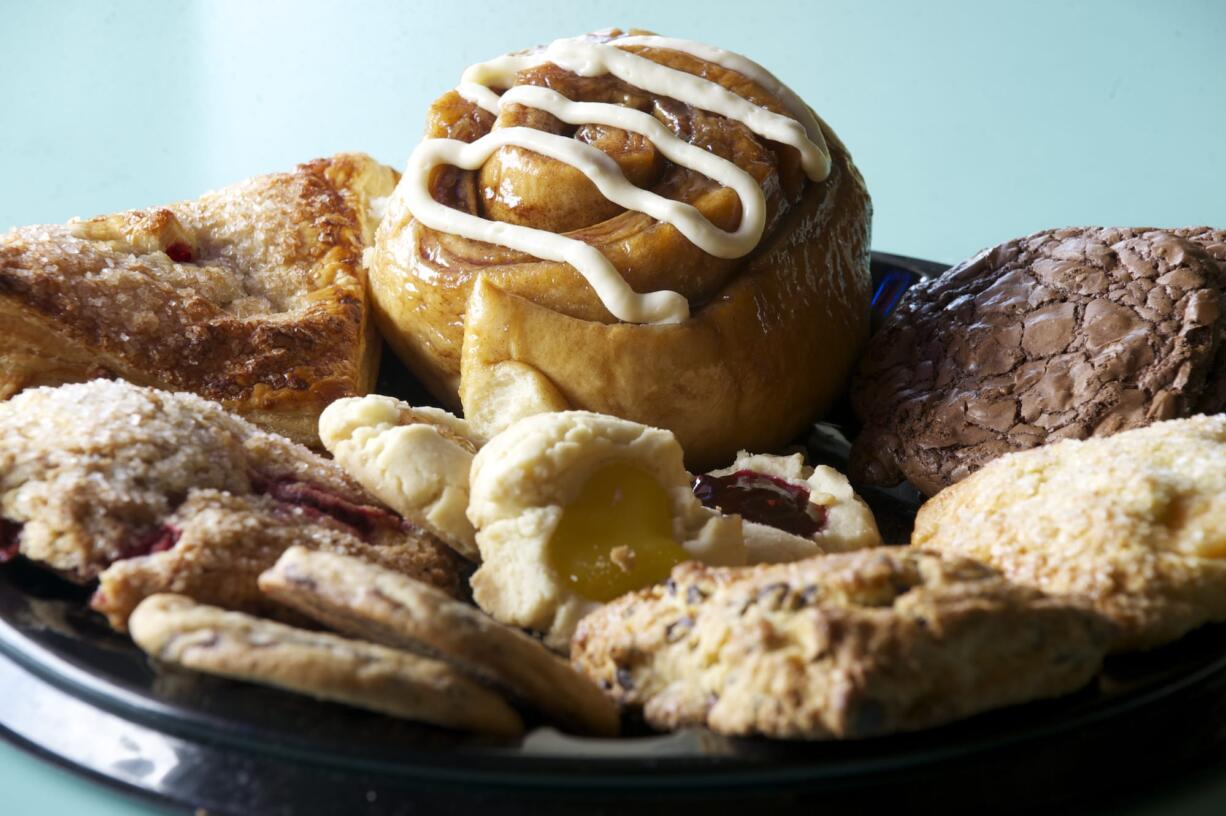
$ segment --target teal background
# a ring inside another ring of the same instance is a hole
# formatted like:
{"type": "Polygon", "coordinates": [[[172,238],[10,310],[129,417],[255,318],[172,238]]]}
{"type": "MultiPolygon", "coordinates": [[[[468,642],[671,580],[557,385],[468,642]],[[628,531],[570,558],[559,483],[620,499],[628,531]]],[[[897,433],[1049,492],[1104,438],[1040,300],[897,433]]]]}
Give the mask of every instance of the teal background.
{"type": "Polygon", "coordinates": [[[2,123],[0,228],[164,203],[323,154],[358,149],[400,167],[418,137],[429,101],[456,82],[463,67],[511,49],[609,25],[637,26],[723,45],[757,59],[794,87],[843,136],[868,181],[876,207],[874,244],[883,250],[953,261],[1010,237],[1061,224],[1226,224],[1226,4],[1218,0],[1171,2],[812,2],[534,2],[198,2],[4,2],[0,36],[0,117],[2,123]]]}
{"type": "MultiPolygon", "coordinates": [[[[340,150],[363,150],[399,168],[416,142],[429,101],[455,83],[465,65],[517,48],[611,25],[636,26],[722,45],[758,60],[795,88],[841,134],[865,175],[875,203],[874,243],[877,249],[953,262],[989,244],[1047,227],[1075,224],[1226,224],[1226,2],[864,2],[569,2],[202,2],[3,2],[0,13],[0,228],[158,204],[340,150]]],[[[0,744],[0,813],[132,814],[154,812],[0,744]]],[[[1136,805],[1135,812],[1222,812],[1226,807],[1226,773],[1202,775],[1136,805]]]]}

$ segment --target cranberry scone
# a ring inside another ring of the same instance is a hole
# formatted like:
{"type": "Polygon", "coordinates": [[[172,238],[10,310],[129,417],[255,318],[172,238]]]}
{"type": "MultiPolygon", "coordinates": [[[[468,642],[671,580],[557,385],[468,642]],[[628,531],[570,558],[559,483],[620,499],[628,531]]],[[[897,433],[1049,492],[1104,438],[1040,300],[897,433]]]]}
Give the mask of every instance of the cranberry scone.
{"type": "Polygon", "coordinates": [[[676,568],[668,582],[622,597],[583,619],[572,643],[572,662],[625,705],[642,709],[646,722],[662,730],[704,725],[721,734],[799,739],[865,737],[934,726],[990,709],[1071,692],[1085,684],[1097,672],[1112,636],[1112,624],[1083,606],[1009,583],[998,573],[969,559],[945,559],[933,553],[885,547],[819,556],[798,562],[748,568],[712,568],[689,562],[676,568]]]}
{"type": "Polygon", "coordinates": [[[81,583],[101,579],[93,604],[120,629],[139,600],[157,592],[178,592],[204,602],[262,614],[282,615],[285,610],[258,592],[257,576],[292,544],[368,557],[454,594],[463,594],[464,562],[431,534],[410,524],[354,483],[339,466],[280,436],[265,432],[216,404],[187,393],[170,393],[119,381],[97,380],[86,383],[28,390],[0,405],[0,515],[5,521],[5,558],[19,553],[81,583]]]}
{"type": "Polygon", "coordinates": [[[397,173],[362,154],[343,154],[302,164],[291,172],[260,176],[185,202],[52,225],[22,227],[0,236],[0,400],[29,387],[117,377],[148,386],[190,391],[220,402],[263,427],[314,447],[319,412],[341,396],[366,393],[374,382],[379,346],[369,312],[363,251],[372,240],[384,198],[394,190],[397,173]]]}

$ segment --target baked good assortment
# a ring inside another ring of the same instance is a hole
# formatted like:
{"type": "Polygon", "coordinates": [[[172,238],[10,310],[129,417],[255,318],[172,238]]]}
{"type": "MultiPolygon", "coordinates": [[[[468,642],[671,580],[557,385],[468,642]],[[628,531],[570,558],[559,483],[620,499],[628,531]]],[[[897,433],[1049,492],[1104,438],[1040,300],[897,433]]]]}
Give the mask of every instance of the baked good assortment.
{"type": "Polygon", "coordinates": [[[846,148],[804,102],[763,68],[736,54],[684,40],[616,30],[552,43],[469,67],[458,87],[439,98],[427,113],[427,137],[415,151],[381,223],[372,257],[371,280],[379,322],[389,343],[446,407],[460,409],[489,435],[530,413],[572,409],[610,414],[674,432],[694,469],[724,466],[740,449],[769,450],[783,446],[840,396],[868,330],[870,201],[846,148]]]}
{"type": "Polygon", "coordinates": [[[293,171],[257,177],[186,202],[53,225],[22,227],[0,236],[0,400],[27,388],[112,377],[167,389],[193,391],[242,414],[261,427],[315,446],[318,413],[337,397],[368,392],[374,383],[380,349],[368,303],[363,251],[372,241],[383,200],[392,192],[398,174],[363,154],[343,154],[298,165],[293,171]]]}
{"type": "Polygon", "coordinates": [[[1004,243],[912,288],[870,342],[869,197],[848,152],[826,123],[766,69],[734,53],[685,40],[611,29],[474,64],[436,104],[403,176],[358,153],[315,161],[176,205],[8,233],[0,242],[0,564],[19,556],[94,590],[91,605],[159,665],[255,683],[448,728],[514,739],[535,722],[601,738],[619,734],[627,711],[659,730],[705,727],[723,735],[836,741],[921,729],[1087,686],[1109,653],[1156,648],[1207,622],[1226,621],[1226,510],[1226,348],[1223,344],[1226,230],[1059,228],[1004,243]],[[847,475],[784,446],[844,397],[860,420],[847,475]],[[932,497],[919,511],[909,546],[884,546],[865,488],[905,481],[932,497]],[[442,407],[371,393],[380,341],[376,328],[442,407]]]}

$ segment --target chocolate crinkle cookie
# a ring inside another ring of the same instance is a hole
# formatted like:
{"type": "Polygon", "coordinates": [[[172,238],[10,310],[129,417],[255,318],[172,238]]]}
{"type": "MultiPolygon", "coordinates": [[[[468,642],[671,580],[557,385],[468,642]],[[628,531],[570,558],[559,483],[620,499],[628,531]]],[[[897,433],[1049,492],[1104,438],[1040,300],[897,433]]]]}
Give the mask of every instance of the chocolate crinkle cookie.
{"type": "Polygon", "coordinates": [[[1226,232],[1204,227],[1172,230],[1133,228],[1070,228],[1053,230],[1006,242],[914,287],[870,343],[853,386],[852,401],[864,428],[852,448],[851,471],[863,483],[889,485],[907,479],[929,496],[962,479],[1000,455],[1067,438],[1082,439],[1226,407],[1226,354],[1220,354],[1226,262],[1226,232]]]}

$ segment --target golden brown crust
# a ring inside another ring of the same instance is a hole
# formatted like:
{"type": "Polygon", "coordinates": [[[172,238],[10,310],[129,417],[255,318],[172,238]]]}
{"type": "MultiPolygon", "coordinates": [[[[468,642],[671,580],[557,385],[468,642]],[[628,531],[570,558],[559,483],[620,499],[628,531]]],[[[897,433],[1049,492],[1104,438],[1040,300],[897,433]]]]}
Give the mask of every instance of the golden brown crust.
{"type": "Polygon", "coordinates": [[[463,569],[447,549],[421,534],[392,525],[364,539],[353,530],[304,508],[287,505],[266,496],[237,496],[213,490],[192,490],[184,503],[162,523],[174,534],[174,544],[167,550],[117,561],[100,574],[98,590],[90,604],[122,632],[132,611],[143,599],[161,592],[175,592],[209,604],[291,622],[303,619],[259,590],[258,579],[290,547],[297,546],[354,556],[429,584],[454,597],[464,594],[463,569]]]}
{"type": "Polygon", "coordinates": [[[1014,585],[980,563],[899,548],[873,548],[766,567],[719,569],[688,563],[675,568],[670,582],[616,600],[582,620],[572,645],[572,661],[624,704],[643,707],[647,722],[664,729],[703,724],[719,733],[811,739],[862,737],[935,726],[988,709],[1069,692],[1085,684],[1098,669],[1113,631],[1105,620],[1081,606],[1014,585]]]}
{"type": "Polygon", "coordinates": [[[284,438],[259,429],[215,404],[188,393],[173,394],[120,381],[97,381],[28,390],[0,405],[0,518],[20,527],[17,543],[21,554],[78,581],[89,581],[106,569],[95,605],[120,628],[134,604],[150,593],[171,589],[224,605],[267,612],[255,578],[294,543],[366,556],[458,595],[464,593],[463,561],[434,537],[408,526],[348,477],[339,466],[284,438]]]}
{"type": "Polygon", "coordinates": [[[568,730],[612,737],[618,732],[619,722],[615,704],[588,680],[535,639],[514,628],[499,623],[482,612],[400,572],[385,569],[362,559],[292,547],[258,580],[262,591],[338,632],[375,643],[439,657],[501,688],[568,730]]]}
{"type": "MultiPolygon", "coordinates": [[[[823,125],[833,158],[832,175],[820,184],[804,181],[792,149],[760,142],[742,125],[599,78],[578,79],[551,65],[520,74],[518,82],[562,87],[584,99],[621,102],[647,110],[692,142],[734,160],[765,186],[768,230],[759,248],[739,262],[708,257],[672,227],[635,212],[622,212],[567,233],[600,249],[636,291],[675,289],[690,299],[692,318],[678,325],[655,326],[617,323],[573,268],[423,228],[395,195],[377,238],[370,273],[377,317],[388,342],[442,402],[480,420],[485,402],[500,406],[510,378],[494,375],[512,361],[534,382],[531,412],[572,408],[606,413],[674,431],[683,444],[690,467],[704,469],[728,463],[739,449],[768,450],[786,443],[840,394],[868,330],[870,203],[864,183],[841,142],[823,125]]],[[[721,228],[735,227],[741,210],[732,191],[669,167],[652,188],[690,203],[721,228]]],[[[517,156],[531,171],[518,174],[516,193],[564,206],[568,195],[588,195],[554,160],[517,156]]],[[[490,121],[450,94],[433,108],[429,135],[473,139],[492,126],[490,121]]],[[[650,57],[705,76],[760,104],[778,108],[779,102],[742,76],[675,52],[652,51],[650,57]]],[[[473,179],[449,170],[436,179],[435,195],[470,211],[488,207],[489,164],[473,179]]],[[[639,146],[629,141],[609,149],[628,174],[639,146]]],[[[550,128],[549,121],[515,121],[523,112],[502,113],[497,124],[550,128]]],[[[495,174],[502,183],[511,176],[505,162],[495,174]]],[[[544,223],[527,211],[517,222],[544,223]]]]}
{"type": "Polygon", "coordinates": [[[25,388],[108,377],[198,393],[300,442],[318,445],[315,424],[320,410],[339,396],[364,393],[373,385],[378,345],[366,300],[362,253],[375,228],[372,199],[390,194],[397,174],[359,153],[302,163],[294,172],[257,177],[188,202],[56,225],[18,228],[0,239],[0,396],[5,398],[25,388]]]}
{"type": "Polygon", "coordinates": [[[517,737],[524,729],[519,715],[499,696],[440,661],[326,633],[297,629],[247,615],[200,604],[180,595],[161,594],[144,601],[133,616],[133,637],[139,646],[157,660],[210,674],[263,684],[396,716],[453,728],[517,737]]]}
{"type": "Polygon", "coordinates": [[[1068,440],[998,458],[966,479],[938,493],[919,510],[912,545],[979,560],[1001,570],[1011,580],[1049,592],[1082,596],[1118,625],[1121,635],[1113,647],[1117,651],[1151,648],[1170,641],[1207,622],[1226,622],[1226,415],[1173,420],[1086,441],[1068,440]]]}

